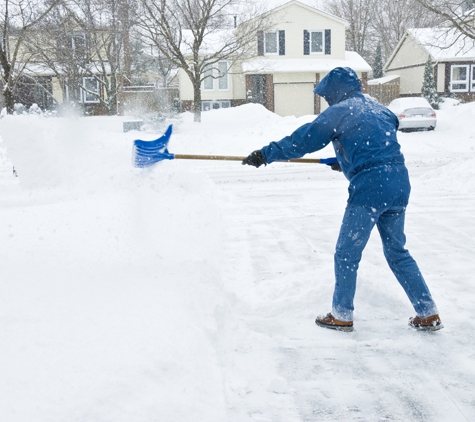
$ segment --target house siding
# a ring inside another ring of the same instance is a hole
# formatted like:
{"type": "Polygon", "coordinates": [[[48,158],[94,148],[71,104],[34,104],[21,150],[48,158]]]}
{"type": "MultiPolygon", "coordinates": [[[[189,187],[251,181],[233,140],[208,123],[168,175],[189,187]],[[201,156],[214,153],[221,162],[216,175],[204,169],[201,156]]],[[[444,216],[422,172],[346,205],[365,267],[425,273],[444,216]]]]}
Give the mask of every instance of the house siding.
{"type": "MultiPolygon", "coordinates": [[[[285,55],[272,55],[272,59],[278,59],[301,58],[307,57],[315,58],[320,57],[330,59],[345,59],[345,30],[344,25],[326,16],[321,14],[317,11],[313,12],[308,9],[296,4],[278,11],[274,13],[273,21],[277,22],[273,27],[274,30],[281,30],[285,31],[285,55]],[[304,55],[304,45],[303,30],[331,30],[331,54],[316,54],[304,55]]],[[[256,53],[258,49],[258,42],[256,38],[256,53]]]]}
{"type": "Polygon", "coordinates": [[[397,69],[393,71],[387,71],[385,75],[392,75],[392,74],[400,76],[400,96],[419,95],[421,92],[424,76],[425,64],[423,65],[411,66],[404,68],[397,69]]]}
{"type": "MultiPolygon", "coordinates": [[[[446,76],[447,78],[446,68],[445,64],[438,63],[437,68],[437,91],[440,93],[445,92],[447,84],[446,83],[446,76]]],[[[450,78],[450,74],[448,77],[450,78]]]]}
{"type": "Polygon", "coordinates": [[[408,33],[399,49],[390,64],[387,68],[387,72],[389,72],[393,69],[410,66],[419,65],[425,65],[428,58],[428,54],[423,47],[419,45],[415,39],[408,33]]]}
{"type": "Polygon", "coordinates": [[[400,96],[419,95],[421,91],[423,82],[425,65],[429,56],[422,46],[421,47],[410,34],[406,34],[404,41],[400,46],[390,64],[386,68],[386,75],[400,75],[400,96]]]}

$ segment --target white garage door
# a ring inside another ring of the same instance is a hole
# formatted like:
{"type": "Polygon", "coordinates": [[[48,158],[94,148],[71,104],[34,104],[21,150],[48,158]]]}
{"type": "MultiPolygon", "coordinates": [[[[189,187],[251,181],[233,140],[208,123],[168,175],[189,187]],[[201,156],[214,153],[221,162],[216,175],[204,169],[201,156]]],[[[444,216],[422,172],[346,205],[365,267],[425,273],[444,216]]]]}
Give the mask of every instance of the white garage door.
{"type": "Polygon", "coordinates": [[[314,83],[299,83],[297,84],[274,84],[275,113],[281,116],[288,116],[293,115],[299,117],[305,115],[314,115],[314,95],[313,91],[314,87],[314,83]]]}

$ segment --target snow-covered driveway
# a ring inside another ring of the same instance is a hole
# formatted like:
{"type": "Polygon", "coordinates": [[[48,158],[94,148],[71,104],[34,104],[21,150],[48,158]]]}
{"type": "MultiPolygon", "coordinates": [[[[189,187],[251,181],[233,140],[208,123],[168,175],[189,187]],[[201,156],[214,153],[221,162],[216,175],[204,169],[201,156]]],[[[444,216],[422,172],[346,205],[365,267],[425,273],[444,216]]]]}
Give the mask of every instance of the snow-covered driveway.
{"type": "MultiPolygon", "coordinates": [[[[322,168],[295,168],[296,165],[277,165],[264,169],[232,172],[211,174],[221,188],[234,196],[226,208],[225,273],[226,287],[237,296],[236,310],[250,330],[262,333],[275,353],[276,377],[262,381],[277,384],[276,390],[282,399],[290,402],[285,410],[269,399],[267,408],[261,403],[245,411],[267,414],[268,420],[277,421],[431,421],[472,420],[475,416],[475,381],[474,324],[470,317],[475,263],[473,259],[475,225],[470,217],[475,206],[475,200],[464,195],[431,190],[413,177],[413,196],[407,219],[408,246],[418,261],[438,303],[446,328],[439,333],[418,333],[407,328],[407,318],[413,314],[412,308],[384,260],[377,231],[373,235],[366,249],[360,271],[356,302],[355,330],[352,334],[320,329],[313,322],[315,316],[329,311],[333,286],[332,256],[346,197],[346,183],[341,176],[322,168]]],[[[242,413],[235,416],[236,421],[245,420],[242,413]]],[[[418,173],[409,162],[412,174],[418,173]]],[[[261,343],[249,348],[262,348],[261,343]]]]}

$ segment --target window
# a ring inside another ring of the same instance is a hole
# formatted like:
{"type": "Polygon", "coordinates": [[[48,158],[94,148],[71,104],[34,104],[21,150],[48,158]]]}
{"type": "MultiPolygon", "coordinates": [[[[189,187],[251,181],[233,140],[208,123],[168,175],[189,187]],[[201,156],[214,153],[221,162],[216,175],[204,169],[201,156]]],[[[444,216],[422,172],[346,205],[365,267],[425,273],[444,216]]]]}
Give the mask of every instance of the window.
{"type": "Polygon", "coordinates": [[[285,55],[285,30],[278,30],[274,31],[258,31],[257,36],[257,56],[270,55],[277,55],[277,54],[281,56],[285,55]]]}
{"type": "Polygon", "coordinates": [[[59,58],[64,60],[79,59],[85,59],[87,56],[87,48],[86,35],[83,33],[64,33],[59,35],[58,40],[58,54],[59,58]]]}
{"type": "Polygon", "coordinates": [[[273,31],[275,32],[265,32],[264,37],[264,48],[265,54],[278,54],[278,48],[279,44],[278,41],[279,40],[277,31],[273,31]]]}
{"type": "Polygon", "coordinates": [[[471,91],[474,92],[475,92],[475,65],[472,65],[471,68],[471,91]]]}
{"type": "MultiPolygon", "coordinates": [[[[451,69],[451,73],[450,92],[467,92],[469,89],[469,65],[452,65],[451,69]]],[[[473,74],[473,69],[472,72],[473,74]]]]}
{"type": "Polygon", "coordinates": [[[218,62],[218,89],[221,90],[228,90],[228,62],[224,61],[220,61],[222,62],[218,62]]]}
{"type": "Polygon", "coordinates": [[[207,65],[203,73],[204,77],[203,84],[203,89],[209,91],[217,89],[220,90],[225,91],[229,90],[229,81],[228,66],[229,66],[227,61],[221,61],[214,65],[207,65]]]}
{"type": "Polygon", "coordinates": [[[311,31],[310,34],[310,52],[313,53],[323,53],[324,51],[324,32],[322,31],[311,31]]]}
{"type": "Polygon", "coordinates": [[[327,29],[323,30],[303,30],[303,55],[320,54],[331,55],[331,29],[327,29]]]}
{"type": "Polygon", "coordinates": [[[86,57],[87,53],[86,46],[86,35],[83,33],[78,33],[72,35],[71,41],[73,53],[75,57],[79,57],[83,58],[86,57]]]}
{"type": "Polygon", "coordinates": [[[83,80],[83,103],[99,103],[99,82],[96,78],[92,77],[84,77],[83,80]]]}
{"type": "Polygon", "coordinates": [[[223,108],[230,108],[231,106],[231,101],[227,100],[218,100],[216,101],[202,101],[202,111],[206,111],[223,108]]]}
{"type": "Polygon", "coordinates": [[[214,88],[213,69],[212,65],[207,65],[204,71],[204,76],[205,78],[203,82],[203,86],[204,90],[213,90],[214,88]]]}
{"type": "Polygon", "coordinates": [[[65,84],[66,92],[66,98],[68,101],[75,102],[81,102],[81,91],[77,86],[67,79],[66,80],[66,86],[65,84]]]}

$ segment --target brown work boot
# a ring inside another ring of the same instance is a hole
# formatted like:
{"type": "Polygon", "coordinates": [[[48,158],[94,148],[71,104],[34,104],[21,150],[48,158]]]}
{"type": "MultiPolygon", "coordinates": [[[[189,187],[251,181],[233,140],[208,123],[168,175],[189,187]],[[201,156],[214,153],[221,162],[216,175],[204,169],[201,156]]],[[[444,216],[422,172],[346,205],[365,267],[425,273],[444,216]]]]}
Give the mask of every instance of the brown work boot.
{"type": "Polygon", "coordinates": [[[438,314],[423,318],[418,317],[420,316],[411,317],[409,320],[409,326],[417,330],[422,331],[436,331],[444,328],[442,323],[438,314]]]}
{"type": "Polygon", "coordinates": [[[321,327],[338,330],[340,331],[344,331],[348,332],[353,331],[353,321],[341,321],[333,317],[331,313],[329,313],[325,316],[318,316],[315,321],[316,324],[321,327]]]}

